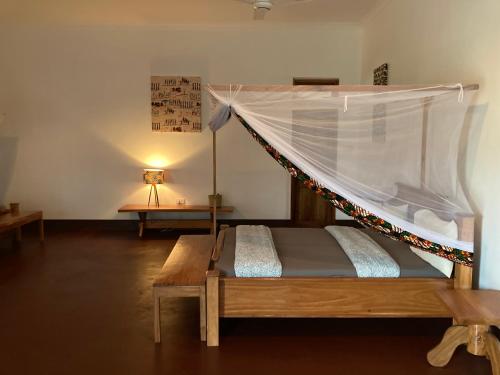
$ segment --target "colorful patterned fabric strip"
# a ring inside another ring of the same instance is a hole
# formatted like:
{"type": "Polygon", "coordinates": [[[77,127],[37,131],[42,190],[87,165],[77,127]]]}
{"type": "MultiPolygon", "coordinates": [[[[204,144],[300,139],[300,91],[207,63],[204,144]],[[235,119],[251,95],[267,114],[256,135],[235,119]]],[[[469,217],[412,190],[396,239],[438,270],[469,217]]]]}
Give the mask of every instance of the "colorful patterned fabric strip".
{"type": "Polygon", "coordinates": [[[473,253],[446,246],[430,241],[424,239],[402,229],[378,217],[319,184],[282,155],[256,132],[243,118],[233,111],[233,113],[252,136],[270,155],[294,177],[300,181],[308,188],[316,193],[346,214],[352,217],[363,226],[371,228],[393,239],[402,241],[428,252],[450,260],[456,263],[472,267],[473,263],[473,253]]]}

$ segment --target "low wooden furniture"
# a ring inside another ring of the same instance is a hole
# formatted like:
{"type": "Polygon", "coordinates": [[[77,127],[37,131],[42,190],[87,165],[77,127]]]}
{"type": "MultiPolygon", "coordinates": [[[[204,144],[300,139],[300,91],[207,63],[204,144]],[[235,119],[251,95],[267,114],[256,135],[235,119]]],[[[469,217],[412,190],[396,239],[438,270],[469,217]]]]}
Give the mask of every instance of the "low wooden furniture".
{"type": "Polygon", "coordinates": [[[154,315],[154,332],[155,342],[159,343],[161,339],[160,328],[160,297],[198,297],[200,301],[200,333],[202,341],[206,341],[206,306],[205,289],[206,273],[208,269],[215,241],[215,237],[211,235],[186,235],[180,237],[171,253],[168,257],[160,273],[155,279],[153,283],[154,315]]]}
{"type": "MultiPolygon", "coordinates": [[[[214,211],[212,207],[203,205],[161,205],[157,207],[138,204],[129,204],[120,208],[117,212],[130,212],[137,213],[139,217],[139,237],[143,237],[144,229],[153,228],[170,228],[183,229],[188,228],[205,229],[209,229],[213,232],[214,211]],[[167,220],[163,219],[147,220],[147,213],[156,213],[154,212],[185,213],[210,213],[210,219],[199,219],[189,220],[185,219],[167,220]]],[[[234,208],[230,206],[224,206],[216,209],[217,214],[232,213],[234,208]]]]}
{"type": "Polygon", "coordinates": [[[467,351],[477,356],[486,356],[490,359],[493,372],[494,375],[500,375],[500,343],[496,336],[490,332],[490,326],[496,325],[500,324],[500,291],[473,290],[449,290],[438,292],[439,296],[443,302],[447,305],[453,315],[455,324],[447,330],[440,344],[429,352],[427,358],[430,364],[437,367],[443,367],[449,362],[456,348],[461,345],[467,345],[467,351]]]}
{"type": "Polygon", "coordinates": [[[14,215],[9,212],[4,214],[0,215],[0,233],[3,233],[11,231],[15,231],[16,240],[21,242],[22,236],[22,226],[34,222],[39,222],[39,238],[42,243],[45,237],[44,234],[44,230],[43,215],[42,211],[33,211],[31,212],[21,212],[18,214],[14,215]]]}
{"type": "MultiPolygon", "coordinates": [[[[207,273],[206,289],[207,297],[207,346],[219,346],[219,319],[226,317],[340,317],[451,317],[451,313],[435,292],[456,289],[470,289],[472,282],[472,268],[456,264],[454,279],[438,278],[364,278],[342,277],[309,277],[247,278],[229,277],[221,273],[211,265],[210,269],[207,273]]],[[[216,261],[224,250],[225,228],[221,227],[212,259],[216,261]]],[[[474,224],[472,220],[459,223],[460,239],[472,233],[469,226],[474,224]]]]}
{"type": "MultiPolygon", "coordinates": [[[[219,342],[219,318],[224,317],[451,317],[451,313],[436,294],[437,291],[458,288],[471,288],[472,268],[456,264],[455,268],[454,279],[434,278],[373,278],[325,277],[238,278],[222,274],[212,265],[207,274],[206,288],[207,300],[207,346],[217,346],[219,342]]],[[[245,85],[240,87],[241,91],[262,92],[289,92],[312,91],[332,93],[333,94],[351,92],[386,92],[391,91],[421,89],[422,86],[296,86],[271,86],[245,85]]],[[[474,218],[467,213],[445,217],[443,210],[439,209],[432,212],[445,221],[455,220],[458,227],[458,240],[473,242],[474,218]]],[[[403,198],[402,202],[409,202],[407,219],[411,222],[411,217],[418,209],[435,207],[435,202],[431,205],[422,205],[417,201],[413,204],[403,198]]],[[[422,147],[420,176],[422,189],[427,186],[425,169],[426,161],[426,149],[422,147]]],[[[422,140],[427,138],[428,117],[426,111],[429,107],[424,106],[422,140]]],[[[214,256],[223,253],[224,240],[218,240],[214,256]]],[[[227,90],[229,86],[211,85],[211,89],[217,91],[227,90]]],[[[245,126],[259,140],[259,135],[242,119],[245,126]]],[[[478,85],[460,86],[460,90],[477,89],[478,85]]],[[[272,142],[267,148],[269,153],[274,148],[272,142]]],[[[219,237],[224,235],[224,230],[220,230],[219,237]]],[[[288,164],[279,161],[286,169],[288,164]]],[[[293,160],[289,160],[289,165],[293,166],[293,160]]]]}

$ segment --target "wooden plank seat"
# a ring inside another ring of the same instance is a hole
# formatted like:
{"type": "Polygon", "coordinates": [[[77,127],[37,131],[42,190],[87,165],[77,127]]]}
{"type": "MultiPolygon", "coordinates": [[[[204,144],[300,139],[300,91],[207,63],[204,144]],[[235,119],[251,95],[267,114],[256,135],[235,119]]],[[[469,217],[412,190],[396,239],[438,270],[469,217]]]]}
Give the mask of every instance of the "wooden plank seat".
{"type": "Polygon", "coordinates": [[[4,212],[3,210],[0,216],[0,234],[3,233],[14,231],[15,235],[16,241],[21,241],[22,237],[21,227],[25,225],[29,224],[33,222],[38,222],[39,236],[40,242],[43,242],[45,237],[44,232],[43,211],[32,211],[22,212],[15,214],[10,213],[10,211],[4,212]]]}
{"type": "Polygon", "coordinates": [[[153,286],[154,310],[154,328],[155,342],[159,343],[161,339],[160,314],[160,297],[198,297],[200,301],[200,333],[202,341],[206,341],[206,300],[205,291],[206,273],[208,269],[214,247],[215,239],[213,235],[185,235],[180,237],[166,261],[159,275],[154,279],[153,286]]]}

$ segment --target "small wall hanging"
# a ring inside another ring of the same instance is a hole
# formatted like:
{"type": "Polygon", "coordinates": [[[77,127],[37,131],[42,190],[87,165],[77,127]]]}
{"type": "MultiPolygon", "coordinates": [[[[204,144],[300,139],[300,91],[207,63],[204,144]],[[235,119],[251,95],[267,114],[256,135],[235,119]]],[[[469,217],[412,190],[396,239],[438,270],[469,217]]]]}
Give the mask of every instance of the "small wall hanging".
{"type": "Polygon", "coordinates": [[[387,63],[385,63],[374,69],[374,79],[373,84],[376,85],[388,85],[388,80],[389,68],[387,63]]]}
{"type": "Polygon", "coordinates": [[[154,132],[201,132],[201,77],[173,76],[151,76],[152,131],[154,132]]]}

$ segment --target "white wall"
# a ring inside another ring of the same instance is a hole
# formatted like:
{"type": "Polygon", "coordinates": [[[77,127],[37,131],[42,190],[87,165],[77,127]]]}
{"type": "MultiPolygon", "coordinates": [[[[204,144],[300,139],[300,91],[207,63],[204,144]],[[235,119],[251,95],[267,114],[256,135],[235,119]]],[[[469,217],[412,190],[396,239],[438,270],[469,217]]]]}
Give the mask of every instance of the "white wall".
{"type": "Polygon", "coordinates": [[[479,83],[481,87],[476,103],[466,157],[465,170],[465,183],[482,224],[477,229],[480,234],[480,287],[500,289],[500,234],[498,217],[500,210],[500,179],[498,150],[500,146],[500,35],[500,2],[496,0],[418,0],[389,0],[369,16],[364,23],[364,32],[362,77],[365,82],[371,82],[373,68],[388,61],[390,67],[390,84],[461,82],[479,83]]]}
{"type": "MultiPolygon", "coordinates": [[[[0,29],[0,114],[6,113],[5,121],[0,126],[0,202],[20,201],[24,208],[42,208],[48,218],[67,219],[95,219],[128,218],[115,213],[118,207],[127,202],[141,203],[147,201],[147,187],[141,184],[141,168],[157,164],[168,168],[170,181],[159,190],[161,203],[175,203],[175,198],[184,197],[190,204],[205,204],[211,189],[211,134],[205,125],[202,134],[156,134],[151,132],[149,83],[151,75],[201,75],[203,83],[290,83],[293,76],[312,76],[339,77],[343,83],[358,83],[361,69],[361,27],[348,24],[279,24],[272,26],[256,23],[248,26],[104,27],[4,27],[0,29]]],[[[226,203],[236,206],[235,218],[283,219],[289,217],[289,178],[283,169],[268,156],[240,125],[234,123],[220,131],[218,136],[219,190],[226,203]]],[[[204,100],[203,123],[207,123],[209,102],[204,100]]]]}

